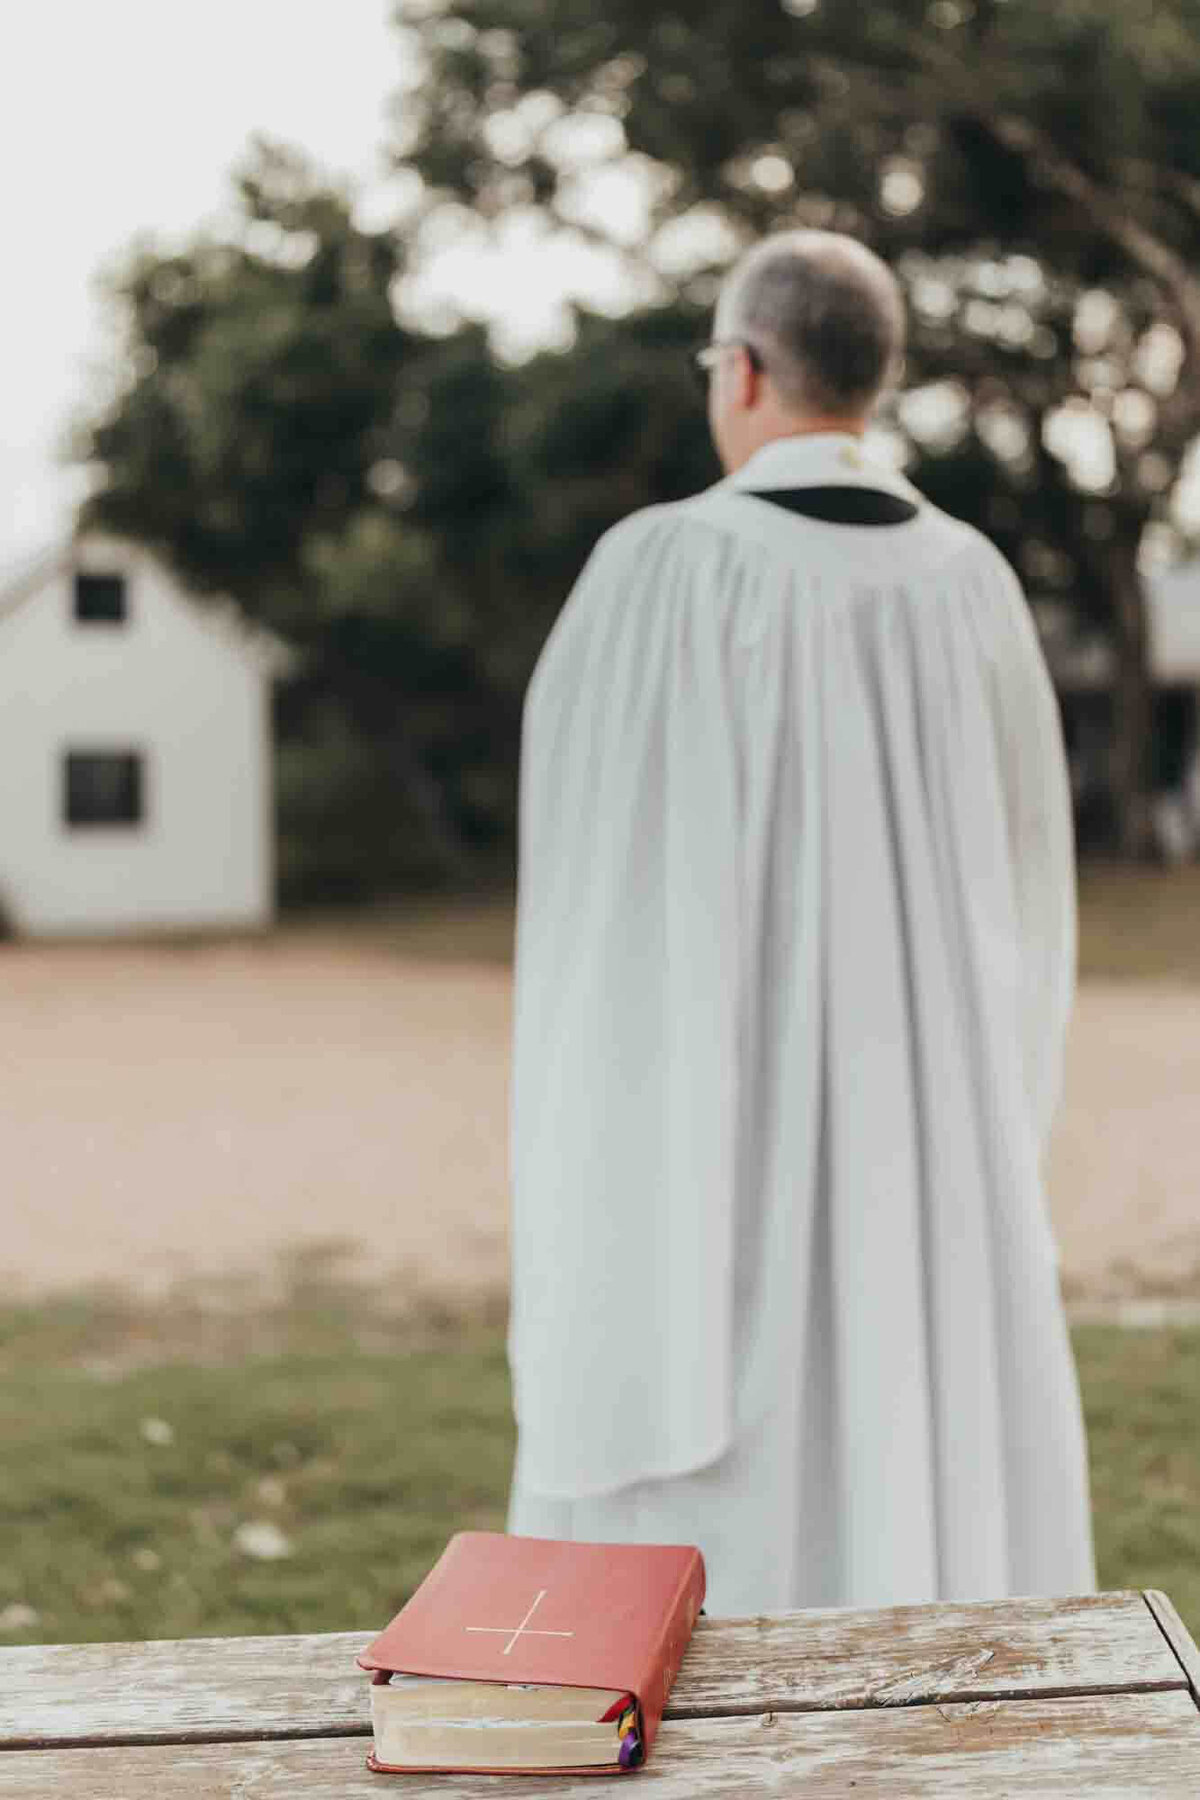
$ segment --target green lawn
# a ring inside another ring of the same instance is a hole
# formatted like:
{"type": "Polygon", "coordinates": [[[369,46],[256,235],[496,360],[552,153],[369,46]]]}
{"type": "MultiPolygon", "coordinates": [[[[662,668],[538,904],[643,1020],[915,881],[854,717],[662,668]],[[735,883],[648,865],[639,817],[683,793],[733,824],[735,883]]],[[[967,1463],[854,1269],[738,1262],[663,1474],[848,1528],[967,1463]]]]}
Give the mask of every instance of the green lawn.
{"type": "MultiPolygon", "coordinates": [[[[49,1303],[0,1311],[0,1642],[55,1641],[378,1627],[407,1595],[455,1527],[502,1527],[512,1443],[502,1339],[497,1321],[397,1323],[343,1298],[307,1308],[287,1304],[270,1314],[140,1314],[115,1300],[49,1303]],[[274,1525],[289,1555],[270,1560],[239,1546],[239,1527],[274,1525]]],[[[1160,1586],[1170,1593],[1195,1632],[1200,1626],[1200,1332],[1135,1332],[1088,1325],[1075,1335],[1091,1433],[1102,1583],[1107,1587],[1160,1586]]]]}
{"type": "Polygon", "coordinates": [[[120,1341],[77,1312],[51,1306],[26,1312],[10,1307],[0,1325],[0,1642],[120,1639],[369,1627],[386,1621],[458,1526],[501,1527],[512,1449],[507,1369],[496,1325],[469,1327],[451,1342],[411,1342],[399,1331],[393,1348],[363,1348],[347,1314],[342,1331],[331,1311],[316,1320],[230,1321],[211,1323],[210,1360],[197,1360],[190,1337],[184,1358],[138,1366],[146,1332],[120,1341]],[[272,1526],[289,1553],[276,1559],[239,1546],[238,1528],[272,1526]],[[37,1622],[11,1627],[13,1604],[34,1609],[37,1622]],[[237,1353],[237,1340],[249,1336],[269,1346],[256,1354],[237,1353]],[[83,1354],[60,1359],[75,1331],[83,1354]],[[44,1361],[39,1343],[60,1353],[44,1361]]]}
{"type": "Polygon", "coordinates": [[[1172,981],[1188,984],[1200,983],[1200,861],[1173,869],[1124,865],[1085,864],[1079,870],[1079,967],[1081,978],[1172,981]]]}
{"type": "MultiPolygon", "coordinates": [[[[1175,980],[1200,984],[1200,861],[1172,869],[1121,864],[1085,863],[1079,868],[1080,978],[1175,980]]],[[[282,929],[291,933],[336,930],[421,960],[474,962],[502,966],[512,960],[515,909],[510,895],[498,893],[476,898],[412,900],[347,912],[300,914],[285,919],[282,929]]]]}
{"type": "Polygon", "coordinates": [[[1076,1329],[1075,1340],[1091,1445],[1093,1498],[1101,1583],[1107,1587],[1159,1587],[1170,1595],[1195,1637],[1200,1641],[1200,1330],[1134,1331],[1090,1324],[1076,1329]]]}

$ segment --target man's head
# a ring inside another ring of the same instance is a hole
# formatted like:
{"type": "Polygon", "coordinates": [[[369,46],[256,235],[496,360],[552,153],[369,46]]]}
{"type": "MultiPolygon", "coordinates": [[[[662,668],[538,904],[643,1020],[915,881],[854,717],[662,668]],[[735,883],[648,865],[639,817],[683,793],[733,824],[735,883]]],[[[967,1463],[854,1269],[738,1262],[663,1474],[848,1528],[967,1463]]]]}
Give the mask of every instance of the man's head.
{"type": "Polygon", "coordinates": [[[769,236],[744,255],[726,278],[715,311],[709,395],[709,418],[715,444],[725,468],[736,469],[767,441],[814,430],[862,431],[881,392],[897,372],[903,348],[904,308],[898,284],[884,263],[855,239],[831,232],[799,230],[769,236]]]}

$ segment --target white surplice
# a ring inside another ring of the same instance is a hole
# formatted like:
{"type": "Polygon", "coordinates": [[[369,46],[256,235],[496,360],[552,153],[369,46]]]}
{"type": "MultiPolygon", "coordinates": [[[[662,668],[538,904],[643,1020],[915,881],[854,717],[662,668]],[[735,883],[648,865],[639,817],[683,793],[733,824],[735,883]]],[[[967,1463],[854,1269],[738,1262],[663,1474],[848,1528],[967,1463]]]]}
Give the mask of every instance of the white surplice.
{"type": "Polygon", "coordinates": [[[908,523],[851,526],[799,517],[747,491],[859,484],[919,499],[901,478],[866,462],[853,438],[823,434],[777,441],[705,495],[636,513],[601,539],[546,644],[528,693],[523,730],[512,1135],[512,1359],[519,1442],[508,1528],[532,1536],[697,1543],[705,1551],[714,1613],[1088,1591],[1094,1584],[1084,1434],[1039,1166],[1058,1095],[1075,960],[1074,871],[1068,789],[1057,709],[1029,612],[1011,568],[982,536],[925,503],[908,523]]]}

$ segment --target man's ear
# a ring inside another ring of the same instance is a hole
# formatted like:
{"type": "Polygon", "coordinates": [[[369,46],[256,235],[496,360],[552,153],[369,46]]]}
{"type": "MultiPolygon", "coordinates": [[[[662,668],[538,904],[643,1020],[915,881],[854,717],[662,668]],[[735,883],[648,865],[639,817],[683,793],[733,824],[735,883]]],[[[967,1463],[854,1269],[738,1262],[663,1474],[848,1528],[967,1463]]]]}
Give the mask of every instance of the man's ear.
{"type": "Polygon", "coordinates": [[[756,368],[748,350],[739,345],[735,370],[735,395],[738,406],[744,410],[751,410],[761,398],[763,382],[765,378],[764,371],[756,368]]]}

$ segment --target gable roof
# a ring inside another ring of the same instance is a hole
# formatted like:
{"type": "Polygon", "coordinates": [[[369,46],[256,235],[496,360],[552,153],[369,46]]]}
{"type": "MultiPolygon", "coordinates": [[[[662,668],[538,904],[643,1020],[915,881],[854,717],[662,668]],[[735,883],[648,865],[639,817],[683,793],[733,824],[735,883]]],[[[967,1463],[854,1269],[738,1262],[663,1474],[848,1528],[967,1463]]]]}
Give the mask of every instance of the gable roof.
{"type": "Polygon", "coordinates": [[[177,598],[189,609],[198,625],[218,637],[270,679],[278,679],[295,666],[296,654],[279,636],[250,621],[233,598],[221,595],[202,599],[189,592],[162,560],[144,547],[130,541],[94,533],[78,534],[29,558],[0,584],[0,625],[41,593],[50,583],[73,568],[84,552],[100,544],[126,559],[152,562],[163,574],[177,598]]]}
{"type": "Polygon", "coordinates": [[[62,571],[70,559],[71,545],[59,545],[38,552],[16,568],[0,586],[0,621],[16,611],[62,571]]]}

